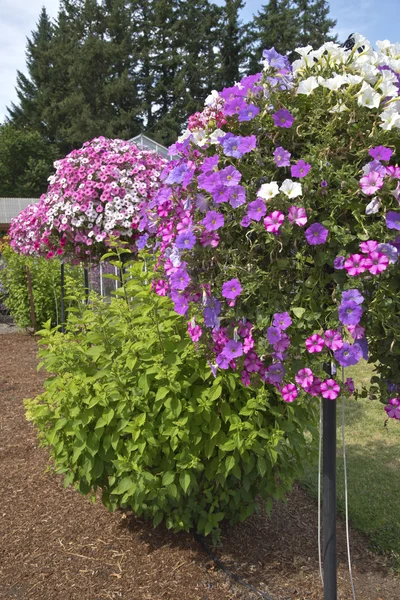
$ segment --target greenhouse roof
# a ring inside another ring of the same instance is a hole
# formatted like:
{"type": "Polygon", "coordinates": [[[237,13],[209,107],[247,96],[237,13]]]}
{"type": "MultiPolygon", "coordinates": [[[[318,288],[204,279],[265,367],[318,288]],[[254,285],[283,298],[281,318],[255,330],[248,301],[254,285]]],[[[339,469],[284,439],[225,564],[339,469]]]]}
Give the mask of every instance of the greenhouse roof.
{"type": "Polygon", "coordinates": [[[166,147],[162,145],[148,137],[144,134],[139,134],[128,141],[132,142],[147,149],[152,150],[159,154],[165,158],[171,158],[166,147]]]}
{"type": "Polygon", "coordinates": [[[39,202],[39,198],[0,198],[0,231],[7,231],[9,227],[11,220],[15,217],[24,209],[30,204],[39,202]]]}

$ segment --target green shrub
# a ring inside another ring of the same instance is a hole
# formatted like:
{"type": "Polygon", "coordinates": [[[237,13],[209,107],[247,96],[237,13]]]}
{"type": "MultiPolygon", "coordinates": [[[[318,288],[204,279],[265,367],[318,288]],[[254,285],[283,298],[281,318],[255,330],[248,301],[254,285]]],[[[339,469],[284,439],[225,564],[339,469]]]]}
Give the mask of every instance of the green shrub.
{"type": "MultiPolygon", "coordinates": [[[[61,302],[61,291],[60,262],[56,260],[47,260],[43,258],[35,258],[18,254],[7,244],[2,242],[1,251],[3,267],[0,271],[0,283],[4,293],[3,303],[10,313],[17,325],[22,328],[33,327],[27,283],[27,269],[29,269],[31,276],[36,326],[40,327],[50,319],[53,326],[61,322],[60,306],[61,302]]],[[[84,279],[82,267],[65,265],[65,276],[66,310],[71,305],[84,298],[84,279]],[[75,299],[72,303],[67,299],[73,289],[75,299]]]]}
{"type": "Polygon", "coordinates": [[[244,388],[237,373],[223,373],[214,379],[205,359],[197,354],[187,334],[185,320],[173,311],[170,300],[154,295],[138,262],[130,270],[128,283],[109,304],[95,298],[82,314],[71,314],[65,336],[47,326],[42,332],[40,356],[47,371],[56,375],[47,380],[45,393],[33,400],[26,401],[27,415],[38,427],[42,443],[50,448],[55,471],[65,475],[65,485],[73,484],[84,494],[95,493],[100,487],[104,504],[110,509],[129,506],[135,514],[152,519],[155,526],[164,521],[167,527],[176,531],[194,528],[200,533],[218,535],[220,522],[226,518],[233,522],[247,518],[263,498],[269,510],[274,499],[282,499],[300,473],[311,452],[309,429],[314,434],[315,402],[284,403],[272,390],[244,388]]]}

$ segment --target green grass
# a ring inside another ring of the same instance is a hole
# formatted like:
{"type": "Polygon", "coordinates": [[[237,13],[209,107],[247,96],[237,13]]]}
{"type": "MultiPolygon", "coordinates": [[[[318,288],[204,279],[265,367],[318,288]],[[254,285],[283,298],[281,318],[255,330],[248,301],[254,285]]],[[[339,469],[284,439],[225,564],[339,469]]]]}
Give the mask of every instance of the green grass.
{"type": "MultiPolygon", "coordinates": [[[[360,531],[368,536],[372,548],[380,552],[391,553],[396,567],[400,566],[400,423],[390,419],[385,427],[386,414],[380,401],[345,399],[345,430],[349,501],[349,512],[351,523],[360,531]]],[[[337,438],[338,442],[337,453],[337,482],[339,511],[344,511],[344,493],[341,424],[341,401],[337,402],[337,438]]],[[[353,377],[357,387],[368,384],[373,373],[372,366],[365,363],[346,369],[346,377],[353,377]]],[[[313,495],[317,495],[317,465],[314,465],[304,476],[302,483],[313,495]]]]}

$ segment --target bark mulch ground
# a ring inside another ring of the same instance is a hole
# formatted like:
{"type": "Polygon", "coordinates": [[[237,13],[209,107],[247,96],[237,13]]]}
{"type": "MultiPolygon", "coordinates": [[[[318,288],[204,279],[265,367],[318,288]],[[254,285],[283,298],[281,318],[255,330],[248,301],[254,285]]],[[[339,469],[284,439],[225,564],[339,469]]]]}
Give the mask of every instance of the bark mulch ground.
{"type": "MultiPolygon", "coordinates": [[[[63,489],[61,479],[46,472],[47,455],[45,450],[37,447],[34,427],[25,420],[22,399],[40,393],[43,376],[36,373],[36,342],[32,337],[19,333],[4,333],[0,338],[1,369],[0,374],[0,599],[73,600],[123,599],[131,600],[255,600],[261,596],[237,584],[223,571],[218,569],[190,534],[173,535],[161,527],[155,530],[148,523],[119,511],[110,515],[100,503],[95,505],[71,489],[63,489]]],[[[316,504],[298,487],[284,504],[277,506],[270,521],[265,515],[255,516],[235,528],[225,527],[221,546],[214,551],[233,572],[276,600],[321,600],[322,596],[318,573],[316,504]]],[[[391,573],[386,560],[369,552],[367,539],[353,530],[351,534],[356,591],[358,600],[400,600],[400,579],[391,573]]],[[[351,593],[347,575],[344,526],[339,522],[339,600],[351,600],[351,593]]]]}

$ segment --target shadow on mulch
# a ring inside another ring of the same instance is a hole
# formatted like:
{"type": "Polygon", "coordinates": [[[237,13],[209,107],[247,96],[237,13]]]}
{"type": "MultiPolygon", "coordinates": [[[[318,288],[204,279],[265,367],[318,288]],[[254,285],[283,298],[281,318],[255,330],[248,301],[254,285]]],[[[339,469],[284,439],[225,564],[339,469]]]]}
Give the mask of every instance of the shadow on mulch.
{"type": "MultiPolygon", "coordinates": [[[[71,489],[63,489],[60,478],[46,474],[47,454],[38,447],[34,428],[25,420],[22,399],[40,393],[44,376],[36,373],[36,343],[33,337],[21,334],[4,334],[0,339],[2,365],[0,379],[0,599],[37,600],[97,600],[108,599],[143,600],[254,600],[260,596],[238,585],[216,566],[190,534],[172,534],[163,527],[153,529],[151,524],[122,511],[110,515],[100,503],[95,505],[71,489]]],[[[270,520],[265,514],[255,515],[245,522],[234,527],[224,526],[221,543],[213,552],[236,574],[275,600],[321,600],[323,596],[319,579],[317,548],[317,514],[315,502],[300,488],[296,488],[285,503],[276,506],[270,520]]],[[[400,600],[400,580],[390,572],[388,561],[369,552],[367,539],[353,530],[351,534],[354,576],[358,600],[400,600]]],[[[352,600],[347,569],[344,523],[339,521],[338,535],[339,561],[339,600],[352,600]]]]}

